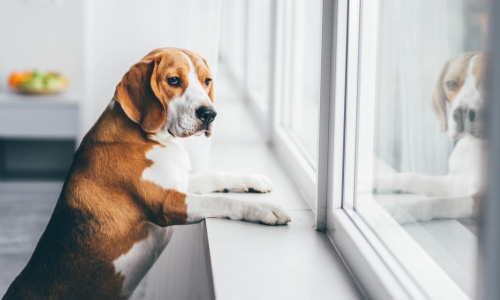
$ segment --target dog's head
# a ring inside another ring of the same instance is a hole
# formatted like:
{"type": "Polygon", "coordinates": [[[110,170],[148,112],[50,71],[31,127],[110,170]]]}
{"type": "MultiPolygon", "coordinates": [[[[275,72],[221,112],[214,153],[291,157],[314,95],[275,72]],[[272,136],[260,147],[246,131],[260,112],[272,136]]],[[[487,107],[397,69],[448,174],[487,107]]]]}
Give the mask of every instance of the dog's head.
{"type": "Polygon", "coordinates": [[[441,129],[443,132],[447,130],[452,139],[459,139],[465,134],[469,134],[478,138],[483,137],[484,108],[483,79],[484,61],[485,57],[484,53],[478,52],[468,52],[459,55],[447,61],[443,68],[436,87],[433,97],[432,108],[441,123],[441,129]]]}
{"type": "Polygon", "coordinates": [[[152,51],[141,60],[130,68],[116,88],[114,99],[119,102],[124,112],[131,120],[140,125],[145,132],[156,135],[160,138],[171,135],[177,137],[187,137],[192,135],[205,133],[207,137],[211,135],[213,124],[216,114],[213,104],[213,84],[209,68],[205,60],[200,56],[190,51],[174,48],[160,48],[152,51]]]}

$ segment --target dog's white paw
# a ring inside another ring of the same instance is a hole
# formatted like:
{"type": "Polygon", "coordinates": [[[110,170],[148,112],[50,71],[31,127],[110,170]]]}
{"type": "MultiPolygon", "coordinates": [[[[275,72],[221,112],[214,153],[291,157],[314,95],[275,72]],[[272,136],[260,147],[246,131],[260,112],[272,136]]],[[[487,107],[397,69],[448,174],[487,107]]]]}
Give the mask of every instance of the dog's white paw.
{"type": "Polygon", "coordinates": [[[398,188],[397,175],[391,174],[387,175],[377,175],[373,177],[373,189],[377,191],[377,193],[388,193],[393,192],[398,190],[398,188]]]}
{"type": "Polygon", "coordinates": [[[272,185],[270,180],[266,176],[257,174],[240,175],[235,179],[234,186],[234,190],[239,191],[261,193],[266,193],[272,191],[272,185]]]}
{"type": "Polygon", "coordinates": [[[199,194],[213,192],[247,192],[266,193],[272,190],[272,185],[270,181],[266,176],[255,174],[241,174],[225,172],[215,172],[211,173],[191,175],[190,178],[188,190],[191,193],[199,194]]]}
{"type": "Polygon", "coordinates": [[[249,207],[245,214],[244,220],[252,222],[258,222],[269,225],[284,225],[291,221],[290,215],[282,208],[278,205],[266,202],[259,202],[249,207]]]}

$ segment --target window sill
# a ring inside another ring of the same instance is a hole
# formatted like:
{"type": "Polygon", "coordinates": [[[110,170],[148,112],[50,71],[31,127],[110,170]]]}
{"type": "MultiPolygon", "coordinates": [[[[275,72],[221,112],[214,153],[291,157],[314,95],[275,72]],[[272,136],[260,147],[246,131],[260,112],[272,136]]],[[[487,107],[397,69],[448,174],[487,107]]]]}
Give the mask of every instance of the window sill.
{"type": "Polygon", "coordinates": [[[444,220],[435,220],[404,225],[403,228],[429,255],[450,277],[456,284],[462,288],[467,295],[473,298],[475,294],[476,270],[477,266],[475,258],[477,255],[477,237],[458,221],[453,219],[446,219],[444,220]]]}
{"type": "MultiPolygon", "coordinates": [[[[408,228],[401,227],[390,216],[384,217],[387,213],[375,202],[366,201],[363,206],[363,216],[373,225],[368,226],[354,210],[335,209],[331,217],[336,229],[329,233],[352,271],[368,294],[381,299],[470,299],[443,270],[434,259],[439,258],[435,255],[431,256],[418,245],[416,240],[424,238],[415,232],[412,236],[407,232],[408,228]]],[[[425,248],[430,249],[437,244],[429,242],[425,248]]],[[[447,230],[451,228],[447,226],[440,229],[447,230]]]]}
{"type": "Polygon", "coordinates": [[[344,299],[360,299],[359,293],[326,234],[314,231],[312,227],[314,220],[313,213],[309,210],[291,210],[292,222],[286,226],[273,227],[243,222],[236,222],[228,220],[206,219],[206,230],[215,295],[217,299],[325,299],[329,298],[344,299]]]}

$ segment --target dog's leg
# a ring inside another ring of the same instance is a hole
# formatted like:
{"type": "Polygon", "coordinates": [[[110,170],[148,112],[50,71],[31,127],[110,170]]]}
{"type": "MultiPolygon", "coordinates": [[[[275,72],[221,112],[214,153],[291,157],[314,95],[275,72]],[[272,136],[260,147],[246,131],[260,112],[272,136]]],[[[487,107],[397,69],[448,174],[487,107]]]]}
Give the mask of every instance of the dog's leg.
{"type": "Polygon", "coordinates": [[[154,183],[144,181],[140,181],[138,186],[133,188],[130,194],[134,194],[134,198],[143,209],[142,216],[147,218],[148,221],[163,227],[174,225],[179,225],[199,222],[206,218],[226,218],[236,220],[243,220],[251,222],[258,222],[271,225],[280,224],[285,224],[291,221],[288,214],[284,209],[277,205],[272,203],[261,201],[249,201],[231,197],[227,197],[220,194],[210,195],[201,195],[186,193],[173,189],[165,189],[154,183]]]}
{"type": "Polygon", "coordinates": [[[392,197],[386,197],[381,199],[377,199],[377,201],[397,222],[401,224],[438,219],[446,219],[451,218],[455,219],[462,218],[471,218],[475,216],[477,212],[477,200],[474,196],[452,197],[435,197],[401,198],[397,196],[392,197]]]}
{"type": "Polygon", "coordinates": [[[410,173],[396,173],[398,174],[380,175],[374,177],[373,187],[379,192],[398,191],[409,193],[422,194],[430,196],[450,196],[453,190],[451,185],[453,179],[449,176],[433,176],[410,173]]]}
{"type": "Polygon", "coordinates": [[[189,179],[188,190],[191,193],[200,194],[212,192],[256,192],[265,193],[270,191],[272,187],[270,180],[266,176],[255,174],[242,174],[227,172],[212,172],[208,173],[190,175],[189,179]]]}
{"type": "Polygon", "coordinates": [[[242,220],[251,222],[262,223],[270,225],[285,224],[291,221],[290,217],[284,209],[277,205],[268,202],[256,201],[250,201],[222,196],[187,194],[186,198],[187,210],[187,223],[196,223],[201,221],[206,218],[225,218],[235,220],[242,220]]]}

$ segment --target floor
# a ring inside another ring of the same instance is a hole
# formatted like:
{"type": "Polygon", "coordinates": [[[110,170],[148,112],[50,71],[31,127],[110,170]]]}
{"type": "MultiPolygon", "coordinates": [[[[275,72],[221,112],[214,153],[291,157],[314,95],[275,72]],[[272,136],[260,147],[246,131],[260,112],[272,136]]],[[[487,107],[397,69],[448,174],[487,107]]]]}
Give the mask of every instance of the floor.
{"type": "MultiPolygon", "coordinates": [[[[247,194],[238,194],[244,198],[253,198],[257,197],[261,200],[271,200],[276,203],[281,204],[287,203],[286,208],[290,207],[298,211],[309,209],[286,174],[276,161],[274,155],[264,141],[253,120],[246,110],[241,96],[231,83],[230,77],[222,67],[219,71],[219,79],[216,86],[216,100],[215,104],[218,111],[217,121],[212,139],[209,168],[213,170],[219,170],[241,172],[254,172],[263,173],[272,179],[274,187],[273,192],[265,195],[247,194]]],[[[49,219],[63,183],[58,182],[0,183],[0,267],[0,295],[3,295],[12,281],[22,269],[29,259],[33,250],[49,219]]],[[[147,275],[134,294],[132,300],[143,300],[147,286],[147,275]]]]}
{"type": "Polygon", "coordinates": [[[26,264],[30,257],[40,236],[45,228],[57,199],[62,183],[54,182],[56,183],[12,183],[0,185],[0,267],[0,296],[5,293],[9,285],[26,264]]]}

